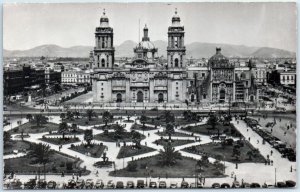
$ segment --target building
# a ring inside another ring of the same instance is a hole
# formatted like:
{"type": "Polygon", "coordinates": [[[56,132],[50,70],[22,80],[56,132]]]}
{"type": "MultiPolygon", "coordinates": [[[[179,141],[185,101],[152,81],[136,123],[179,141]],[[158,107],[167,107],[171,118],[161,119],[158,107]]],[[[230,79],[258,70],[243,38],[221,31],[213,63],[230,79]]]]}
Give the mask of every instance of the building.
{"type": "Polygon", "coordinates": [[[65,85],[78,85],[91,84],[90,73],[92,71],[88,70],[84,71],[78,70],[73,70],[69,71],[65,71],[61,73],[61,83],[65,85]]]}
{"type": "Polygon", "coordinates": [[[280,76],[280,84],[283,85],[296,85],[296,72],[294,71],[281,71],[279,72],[280,76]]]}
{"type": "Polygon", "coordinates": [[[221,54],[221,48],[216,48],[216,54],[209,59],[208,62],[201,62],[201,65],[193,66],[190,60],[186,59],[186,50],[184,42],[185,32],[179,16],[176,9],[175,14],[172,18],[172,24],[168,28],[167,64],[164,64],[157,55],[157,49],[154,44],[150,41],[149,30],[146,24],[143,30],[143,38],[134,49],[134,56],[131,60],[127,60],[123,65],[115,65],[113,38],[113,30],[109,25],[109,20],[104,11],[100,21],[100,26],[96,28],[95,35],[95,45],[94,49],[90,54],[90,65],[94,72],[91,74],[93,94],[93,101],[96,103],[121,102],[128,103],[182,103],[186,102],[195,103],[219,103],[242,102],[255,101],[258,97],[258,89],[255,82],[251,65],[237,65],[221,54]]]}
{"type": "Polygon", "coordinates": [[[54,70],[49,67],[48,66],[45,70],[45,83],[48,84],[61,83],[61,72],[58,72],[54,70]]]}
{"type": "Polygon", "coordinates": [[[45,70],[41,69],[34,69],[29,66],[24,65],[21,69],[11,70],[5,70],[3,75],[4,79],[4,95],[10,95],[18,93],[24,91],[25,89],[30,90],[32,86],[39,86],[43,84],[45,84],[45,70]]]}

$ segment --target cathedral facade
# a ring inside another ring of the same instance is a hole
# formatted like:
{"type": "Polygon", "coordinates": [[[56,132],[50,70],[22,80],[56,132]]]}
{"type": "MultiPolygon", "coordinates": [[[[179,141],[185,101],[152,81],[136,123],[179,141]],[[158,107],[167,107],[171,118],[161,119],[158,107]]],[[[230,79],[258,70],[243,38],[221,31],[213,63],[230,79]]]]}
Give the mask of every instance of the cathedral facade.
{"type": "Polygon", "coordinates": [[[147,26],[144,27],[142,40],[134,49],[134,57],[129,61],[117,66],[114,62],[113,30],[109,25],[109,20],[104,11],[100,19],[100,26],[96,28],[95,35],[95,45],[94,49],[90,54],[90,66],[93,70],[91,76],[92,80],[93,100],[94,103],[182,103],[186,102],[193,103],[217,103],[242,102],[255,101],[258,96],[258,90],[253,79],[251,66],[238,66],[225,57],[221,53],[221,48],[216,48],[216,54],[209,59],[207,65],[199,66],[187,66],[187,60],[185,59],[186,51],[184,43],[184,37],[185,33],[184,28],[181,24],[181,20],[176,11],[172,19],[172,24],[168,28],[167,63],[162,63],[157,54],[157,49],[150,40],[147,26]]]}

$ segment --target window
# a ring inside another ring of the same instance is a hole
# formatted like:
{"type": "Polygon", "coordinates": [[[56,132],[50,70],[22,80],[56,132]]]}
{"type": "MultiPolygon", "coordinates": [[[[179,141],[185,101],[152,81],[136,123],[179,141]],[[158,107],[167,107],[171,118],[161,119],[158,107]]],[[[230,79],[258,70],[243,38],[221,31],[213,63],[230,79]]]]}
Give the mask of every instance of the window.
{"type": "Polygon", "coordinates": [[[103,91],[103,88],[101,88],[101,91],[103,91]]]}
{"type": "Polygon", "coordinates": [[[176,85],[178,85],[178,82],[176,82],[176,85]]]}
{"type": "Polygon", "coordinates": [[[190,85],[193,86],[193,81],[190,81],[190,85]]]}
{"type": "Polygon", "coordinates": [[[203,94],[203,99],[206,99],[206,94],[203,94]]]}
{"type": "Polygon", "coordinates": [[[178,67],[178,58],[175,58],[174,62],[175,60],[175,67],[178,67]]]}
{"type": "Polygon", "coordinates": [[[287,81],[289,81],[289,76],[287,76],[287,81]]]}
{"type": "Polygon", "coordinates": [[[205,73],[202,73],[202,77],[205,77],[205,73]]]}
{"type": "Polygon", "coordinates": [[[102,59],[101,62],[101,66],[104,67],[105,67],[105,59],[102,59]]]}
{"type": "Polygon", "coordinates": [[[294,76],[291,76],[291,80],[294,80],[294,76]]]}
{"type": "Polygon", "coordinates": [[[178,87],[176,87],[176,90],[178,90],[178,87]]]}
{"type": "Polygon", "coordinates": [[[101,83],[101,86],[103,86],[103,83],[101,83]]]}
{"type": "Polygon", "coordinates": [[[285,76],[284,75],[282,79],[284,83],[285,80],[285,76]]]}

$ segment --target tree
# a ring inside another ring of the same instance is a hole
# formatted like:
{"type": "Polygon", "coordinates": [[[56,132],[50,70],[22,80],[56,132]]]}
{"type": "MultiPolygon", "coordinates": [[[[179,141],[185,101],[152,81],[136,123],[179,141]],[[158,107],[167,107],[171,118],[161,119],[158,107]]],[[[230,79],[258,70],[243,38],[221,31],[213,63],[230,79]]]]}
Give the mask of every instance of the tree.
{"type": "Polygon", "coordinates": [[[78,119],[80,115],[80,112],[79,111],[75,111],[74,114],[76,117],[78,119]]]}
{"type": "Polygon", "coordinates": [[[237,161],[239,160],[241,152],[240,149],[241,148],[237,145],[236,144],[233,148],[233,151],[232,156],[235,157],[237,161]]]}
{"type": "Polygon", "coordinates": [[[40,143],[38,144],[31,144],[30,150],[28,154],[28,157],[37,159],[36,160],[36,163],[40,163],[45,164],[48,162],[50,154],[52,153],[52,150],[51,150],[49,145],[40,143]]]}
{"type": "Polygon", "coordinates": [[[166,133],[168,134],[169,138],[170,141],[171,139],[171,135],[174,134],[175,130],[174,132],[174,126],[171,124],[167,124],[166,129],[166,133]]]}
{"type": "Polygon", "coordinates": [[[173,124],[175,122],[175,118],[174,114],[169,111],[165,111],[165,119],[167,124],[170,124],[168,123],[173,124]]]}
{"type": "Polygon", "coordinates": [[[33,118],[32,114],[28,114],[27,113],[26,118],[29,122],[31,122],[33,118]]]}
{"type": "Polygon", "coordinates": [[[112,114],[108,111],[106,111],[102,114],[102,118],[105,123],[105,126],[107,126],[107,123],[113,119],[113,118],[112,114]]]}
{"type": "Polygon", "coordinates": [[[141,140],[141,136],[138,132],[134,131],[133,130],[131,136],[132,134],[132,142],[135,143],[135,147],[137,148],[141,148],[140,144],[141,140]]]}
{"type": "Polygon", "coordinates": [[[251,160],[252,160],[253,154],[252,150],[249,150],[247,153],[248,159],[251,160]]]}
{"type": "Polygon", "coordinates": [[[72,132],[76,132],[78,127],[77,128],[77,124],[73,123],[71,129],[72,127],[72,132]]]}
{"type": "Polygon", "coordinates": [[[41,125],[46,123],[47,122],[47,118],[40,114],[38,114],[34,116],[34,119],[37,125],[37,126],[41,126],[41,125]]]}
{"type": "Polygon", "coordinates": [[[175,149],[172,145],[171,141],[170,141],[165,145],[164,146],[164,150],[160,150],[158,157],[160,162],[162,165],[171,166],[176,164],[177,163],[177,159],[182,159],[181,154],[177,151],[175,151],[175,149]]]}
{"type": "Polygon", "coordinates": [[[61,120],[65,119],[65,113],[61,113],[60,116],[61,120]]]}
{"type": "Polygon", "coordinates": [[[114,127],[115,138],[120,138],[123,133],[124,133],[124,128],[120,125],[118,124],[117,123],[114,127]]]}
{"type": "Polygon", "coordinates": [[[71,111],[67,111],[66,117],[68,118],[66,119],[73,120],[74,116],[74,115],[71,111]]]}
{"type": "Polygon", "coordinates": [[[200,160],[197,161],[197,166],[201,167],[202,166],[206,166],[207,167],[209,163],[208,156],[206,155],[202,155],[200,160]]]}
{"type": "Polygon", "coordinates": [[[96,117],[96,112],[95,114],[94,110],[90,109],[89,108],[86,112],[88,119],[90,122],[92,119],[92,117],[96,117]]]}
{"type": "MultiPolygon", "coordinates": [[[[215,130],[217,126],[216,127],[218,119],[217,118],[213,113],[209,118],[207,122],[207,124],[208,124],[213,128],[211,129],[215,130]]],[[[218,138],[220,136],[220,132],[219,128],[217,129],[218,133],[218,138]]]]}
{"type": "Polygon", "coordinates": [[[90,146],[90,144],[93,139],[93,130],[91,129],[86,129],[84,132],[84,139],[87,143],[88,146],[90,146]]]}
{"type": "Polygon", "coordinates": [[[4,143],[6,143],[10,141],[11,135],[8,131],[4,131],[3,134],[3,139],[4,143]]]}
{"type": "Polygon", "coordinates": [[[65,132],[66,134],[69,130],[67,129],[69,129],[67,123],[65,122],[63,122],[59,124],[59,133],[63,134],[63,140],[65,137],[65,132]]]}

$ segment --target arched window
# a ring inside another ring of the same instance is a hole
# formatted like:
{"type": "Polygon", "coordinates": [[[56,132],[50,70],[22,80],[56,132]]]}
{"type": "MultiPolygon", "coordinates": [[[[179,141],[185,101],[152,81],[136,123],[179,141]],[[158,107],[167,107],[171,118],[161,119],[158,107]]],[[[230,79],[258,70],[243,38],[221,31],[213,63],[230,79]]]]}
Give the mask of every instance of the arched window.
{"type": "Polygon", "coordinates": [[[283,76],[282,80],[285,81],[285,76],[283,76]]]}
{"type": "Polygon", "coordinates": [[[159,93],[158,96],[158,101],[159,103],[164,102],[164,100],[163,93],[159,93]]]}
{"type": "Polygon", "coordinates": [[[194,99],[194,95],[191,95],[191,102],[194,102],[195,98],[194,99]]]}
{"type": "Polygon", "coordinates": [[[175,58],[175,67],[178,67],[178,58],[175,58]]]}
{"type": "Polygon", "coordinates": [[[105,48],[105,39],[106,38],[102,37],[102,48],[105,48]]]}
{"type": "Polygon", "coordinates": [[[102,59],[101,62],[101,66],[104,67],[105,67],[105,59],[102,59]]]}
{"type": "Polygon", "coordinates": [[[144,96],[143,92],[141,91],[140,90],[137,94],[137,102],[143,102],[144,96]]]}
{"type": "Polygon", "coordinates": [[[123,94],[119,93],[117,95],[117,102],[122,102],[122,95],[123,94]]]}
{"type": "Polygon", "coordinates": [[[289,81],[289,76],[287,76],[287,81],[289,81]]]}

